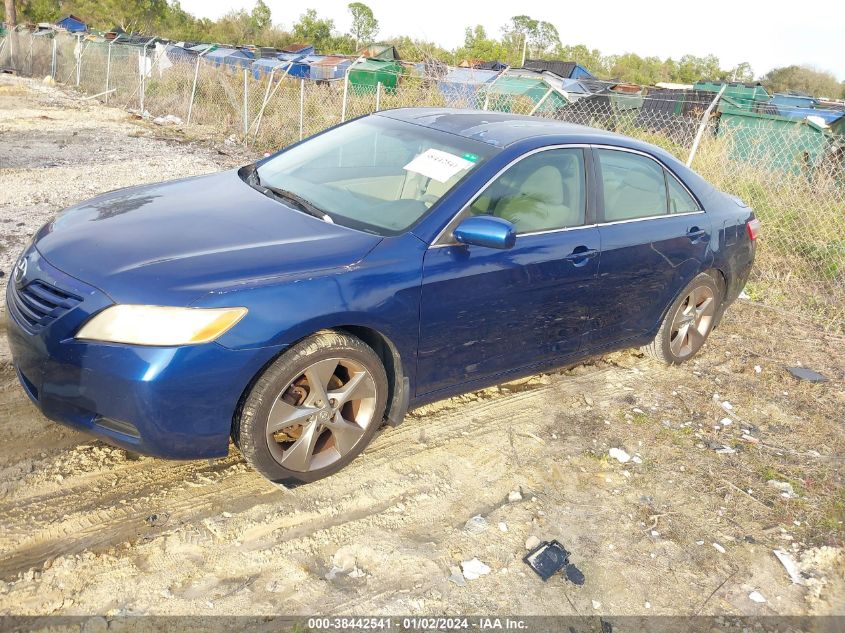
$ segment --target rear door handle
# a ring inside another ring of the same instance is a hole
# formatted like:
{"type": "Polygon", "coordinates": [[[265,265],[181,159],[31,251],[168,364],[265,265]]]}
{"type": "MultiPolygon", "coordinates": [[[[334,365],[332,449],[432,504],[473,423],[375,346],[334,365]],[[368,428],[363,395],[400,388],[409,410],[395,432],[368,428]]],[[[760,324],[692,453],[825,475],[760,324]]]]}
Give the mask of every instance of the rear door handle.
{"type": "Polygon", "coordinates": [[[579,267],[586,265],[590,260],[598,255],[599,251],[595,249],[590,249],[587,247],[582,245],[575,248],[572,253],[571,253],[565,257],[566,260],[571,262],[574,266],[579,267]]]}
{"type": "Polygon", "coordinates": [[[702,240],[706,236],[707,232],[704,230],[696,226],[694,226],[687,230],[686,234],[692,243],[696,243],[702,240]]]}

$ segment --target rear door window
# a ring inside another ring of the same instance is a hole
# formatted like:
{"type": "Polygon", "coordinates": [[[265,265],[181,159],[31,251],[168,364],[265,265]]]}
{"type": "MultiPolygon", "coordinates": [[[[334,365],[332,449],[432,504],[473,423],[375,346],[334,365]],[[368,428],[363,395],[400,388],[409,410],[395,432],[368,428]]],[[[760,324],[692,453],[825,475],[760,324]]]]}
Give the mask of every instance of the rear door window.
{"type": "Polygon", "coordinates": [[[596,153],[598,157],[601,171],[604,203],[604,222],[611,222],[665,215],[668,209],[666,184],[663,168],[656,161],[641,155],[624,151],[597,149],[596,153]]]}
{"type": "Polygon", "coordinates": [[[673,175],[667,172],[666,175],[668,190],[669,213],[685,213],[699,211],[699,206],[688,192],[673,175]]]}

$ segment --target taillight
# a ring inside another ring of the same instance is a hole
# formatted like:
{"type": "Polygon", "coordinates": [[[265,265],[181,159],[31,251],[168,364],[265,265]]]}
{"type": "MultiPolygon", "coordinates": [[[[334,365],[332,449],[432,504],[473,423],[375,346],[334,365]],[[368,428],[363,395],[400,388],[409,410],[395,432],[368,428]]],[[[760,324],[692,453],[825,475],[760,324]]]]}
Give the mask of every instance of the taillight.
{"type": "Polygon", "coordinates": [[[761,224],[759,220],[755,218],[750,220],[746,223],[746,227],[748,235],[751,241],[756,240],[759,234],[761,224]]]}

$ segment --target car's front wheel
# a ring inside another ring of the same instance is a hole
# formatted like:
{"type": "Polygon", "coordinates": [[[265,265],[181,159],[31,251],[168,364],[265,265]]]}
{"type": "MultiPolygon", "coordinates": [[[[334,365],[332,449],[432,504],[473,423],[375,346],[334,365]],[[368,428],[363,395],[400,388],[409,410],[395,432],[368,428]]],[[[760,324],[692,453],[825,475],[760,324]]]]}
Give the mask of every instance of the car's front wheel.
{"type": "Polygon", "coordinates": [[[368,444],[383,420],[388,388],[385,369],[376,353],[361,340],[346,333],[328,331],[315,334],[294,345],[265,370],[248,393],[233,426],[233,439],[249,464],[268,479],[277,483],[292,484],[315,481],[334,473],[353,460],[368,444]]]}
{"type": "Polygon", "coordinates": [[[692,358],[701,348],[715,325],[722,297],[718,284],[709,274],[703,273],[695,277],[683,290],[667,312],[663,322],[653,341],[642,349],[657,360],[667,364],[679,364],[692,358]]]}

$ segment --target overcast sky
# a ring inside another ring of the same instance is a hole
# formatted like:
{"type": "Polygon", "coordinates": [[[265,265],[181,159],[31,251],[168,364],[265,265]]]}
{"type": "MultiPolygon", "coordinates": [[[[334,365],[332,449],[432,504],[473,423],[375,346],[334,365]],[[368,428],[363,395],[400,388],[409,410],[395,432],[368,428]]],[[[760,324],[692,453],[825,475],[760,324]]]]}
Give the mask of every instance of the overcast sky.
{"type": "MultiPolygon", "coordinates": [[[[678,57],[687,53],[701,56],[712,53],[719,57],[723,68],[730,68],[744,61],[750,63],[756,75],[762,75],[772,68],[793,64],[807,64],[832,72],[841,80],[845,80],[845,3],[840,0],[807,3],[779,0],[712,0],[694,3],[683,0],[608,0],[577,2],[527,0],[506,2],[491,0],[484,2],[433,0],[410,2],[406,0],[366,0],[380,23],[380,36],[406,35],[435,42],[450,50],[462,44],[466,25],[482,24],[490,34],[499,35],[501,26],[517,13],[552,22],[558,28],[563,44],[584,44],[608,54],[634,52],[642,56],[678,57]]],[[[321,16],[333,18],[337,30],[344,32],[349,28],[348,0],[305,0],[295,5],[289,1],[265,0],[272,12],[273,22],[289,29],[306,8],[314,7],[321,16]]],[[[200,17],[218,18],[230,10],[242,8],[251,10],[256,0],[181,0],[182,8],[200,17]]]]}

